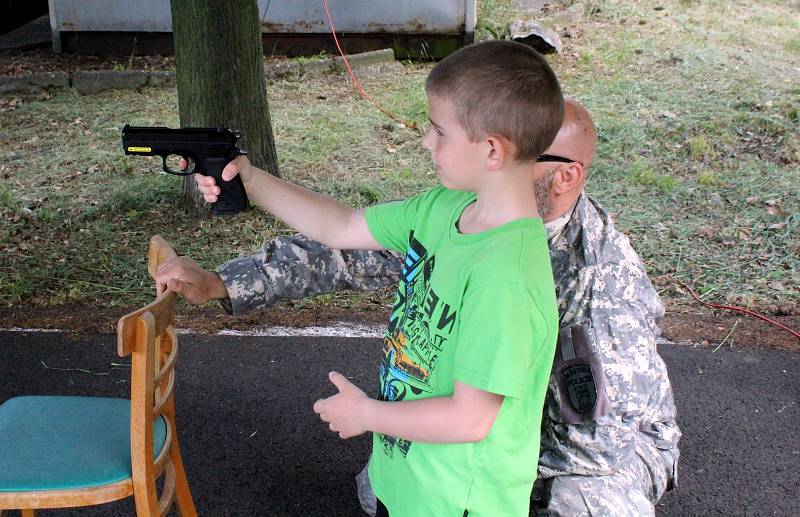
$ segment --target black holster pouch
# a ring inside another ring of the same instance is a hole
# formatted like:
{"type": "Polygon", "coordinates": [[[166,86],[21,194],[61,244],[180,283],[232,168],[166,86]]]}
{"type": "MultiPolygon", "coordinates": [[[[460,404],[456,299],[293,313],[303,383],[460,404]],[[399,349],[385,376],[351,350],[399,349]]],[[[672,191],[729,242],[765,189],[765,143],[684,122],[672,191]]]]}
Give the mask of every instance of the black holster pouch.
{"type": "Polygon", "coordinates": [[[596,420],[610,411],[610,403],[605,389],[606,381],[599,354],[594,348],[589,337],[590,327],[585,323],[576,323],[560,329],[553,369],[553,375],[557,383],[560,399],[559,404],[563,421],[567,424],[577,424],[596,420]]]}

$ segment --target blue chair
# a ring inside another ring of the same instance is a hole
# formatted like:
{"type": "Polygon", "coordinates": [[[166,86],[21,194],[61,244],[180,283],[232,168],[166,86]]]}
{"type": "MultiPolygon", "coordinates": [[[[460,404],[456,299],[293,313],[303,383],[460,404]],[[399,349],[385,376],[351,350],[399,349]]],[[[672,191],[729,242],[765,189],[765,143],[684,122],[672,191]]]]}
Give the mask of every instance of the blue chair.
{"type": "MultiPolygon", "coordinates": [[[[120,319],[118,326],[117,352],[120,357],[131,356],[131,399],[57,396],[23,396],[13,398],[0,405],[0,517],[5,509],[20,509],[24,517],[35,515],[34,509],[75,507],[95,505],[133,496],[138,517],[164,516],[175,501],[182,517],[193,517],[197,515],[184,470],[175,425],[174,388],[178,346],[173,326],[176,296],[168,291],[150,304],[120,319]],[[157,492],[156,481],[164,476],[160,497],[157,492]]],[[[161,236],[153,236],[148,251],[148,270],[154,278],[158,264],[177,255],[161,236]]]]}

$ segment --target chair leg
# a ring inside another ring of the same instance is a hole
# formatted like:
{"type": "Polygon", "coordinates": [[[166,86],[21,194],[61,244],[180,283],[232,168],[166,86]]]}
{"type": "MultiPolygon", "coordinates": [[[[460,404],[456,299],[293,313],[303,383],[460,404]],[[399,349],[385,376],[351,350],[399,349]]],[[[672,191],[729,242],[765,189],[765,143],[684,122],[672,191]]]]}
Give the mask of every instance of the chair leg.
{"type": "Polygon", "coordinates": [[[176,472],[175,485],[175,495],[176,505],[179,511],[181,517],[197,517],[197,513],[189,487],[180,452],[178,442],[176,438],[171,451],[171,459],[176,472]]]}

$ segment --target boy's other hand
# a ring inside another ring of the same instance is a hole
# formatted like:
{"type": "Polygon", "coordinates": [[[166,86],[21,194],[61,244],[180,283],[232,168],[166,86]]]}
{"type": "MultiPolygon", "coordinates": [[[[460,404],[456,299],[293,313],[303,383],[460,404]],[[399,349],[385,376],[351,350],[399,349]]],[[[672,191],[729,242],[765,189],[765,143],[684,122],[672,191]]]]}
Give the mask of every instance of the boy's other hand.
{"type": "Polygon", "coordinates": [[[345,439],[357,436],[367,431],[362,422],[361,414],[364,403],[369,400],[365,393],[353,384],[343,375],[337,372],[330,372],[329,379],[337,388],[339,393],[325,399],[318,400],[313,407],[314,411],[319,414],[322,421],[329,423],[329,429],[339,434],[340,438],[345,439]]]}
{"type": "Polygon", "coordinates": [[[156,272],[155,279],[159,296],[168,290],[177,293],[191,303],[197,305],[205,303],[211,300],[228,298],[228,294],[224,284],[216,273],[204,270],[192,259],[184,256],[168,260],[161,264],[156,272]]]}
{"type": "MultiPolygon", "coordinates": [[[[216,201],[221,190],[216,185],[216,180],[212,177],[203,175],[195,172],[193,175],[199,190],[207,202],[212,203],[216,201]]],[[[179,161],[179,168],[185,172],[189,165],[187,161],[183,157],[179,161]]]]}
{"type": "MultiPolygon", "coordinates": [[[[229,181],[238,175],[241,176],[243,183],[247,183],[251,173],[252,166],[246,156],[240,155],[226,165],[222,172],[222,180],[229,181]]],[[[217,185],[215,178],[197,173],[193,175],[199,190],[207,203],[213,203],[217,201],[221,190],[217,185]]],[[[182,158],[179,165],[184,170],[188,165],[182,158]]]]}

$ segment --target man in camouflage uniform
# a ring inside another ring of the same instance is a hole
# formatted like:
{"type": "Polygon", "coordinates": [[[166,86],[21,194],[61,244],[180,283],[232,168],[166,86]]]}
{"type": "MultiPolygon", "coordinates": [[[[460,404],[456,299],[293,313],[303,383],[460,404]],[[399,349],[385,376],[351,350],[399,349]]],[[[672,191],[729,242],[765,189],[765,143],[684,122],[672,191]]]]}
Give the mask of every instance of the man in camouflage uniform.
{"type": "MultiPolygon", "coordinates": [[[[582,191],[594,155],[596,135],[589,113],[578,102],[567,100],[564,123],[555,141],[535,166],[533,178],[537,185],[537,203],[547,228],[560,317],[559,340],[543,414],[538,478],[531,499],[535,515],[582,516],[630,516],[655,515],[654,503],[676,483],[679,431],[676,423],[673,396],[665,365],[655,347],[664,308],[626,236],[616,231],[606,211],[582,191]]],[[[397,283],[402,262],[400,257],[388,252],[338,251],[297,235],[287,239],[276,239],[255,255],[231,260],[213,273],[202,270],[191,259],[181,257],[159,269],[157,281],[195,304],[218,298],[229,313],[235,314],[270,305],[279,299],[298,298],[345,288],[369,291],[397,283]]],[[[374,499],[365,470],[357,478],[360,499],[366,513],[374,513],[374,499]]]]}

